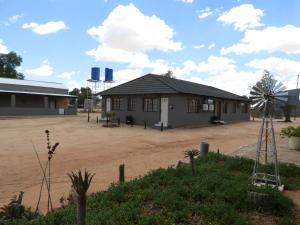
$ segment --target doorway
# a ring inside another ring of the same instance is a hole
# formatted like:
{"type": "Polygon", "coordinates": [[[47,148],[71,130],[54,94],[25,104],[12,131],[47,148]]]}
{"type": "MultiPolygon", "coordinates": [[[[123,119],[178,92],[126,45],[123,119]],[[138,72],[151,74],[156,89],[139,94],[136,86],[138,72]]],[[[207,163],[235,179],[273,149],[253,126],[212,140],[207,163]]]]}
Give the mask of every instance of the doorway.
{"type": "Polygon", "coordinates": [[[166,127],[168,126],[168,104],[169,106],[168,102],[168,98],[161,98],[161,118],[160,122],[163,123],[163,126],[166,127]]]}

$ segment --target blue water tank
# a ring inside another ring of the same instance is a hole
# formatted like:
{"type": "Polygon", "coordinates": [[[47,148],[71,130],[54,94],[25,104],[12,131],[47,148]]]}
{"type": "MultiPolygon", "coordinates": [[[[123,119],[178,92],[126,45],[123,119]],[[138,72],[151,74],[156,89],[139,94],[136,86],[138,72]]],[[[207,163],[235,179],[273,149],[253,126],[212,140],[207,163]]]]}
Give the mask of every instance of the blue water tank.
{"type": "Polygon", "coordinates": [[[113,80],[113,69],[105,68],[105,82],[112,82],[113,80]]]}
{"type": "Polygon", "coordinates": [[[99,81],[100,77],[100,68],[98,67],[92,67],[91,70],[91,79],[97,81],[99,81]]]}

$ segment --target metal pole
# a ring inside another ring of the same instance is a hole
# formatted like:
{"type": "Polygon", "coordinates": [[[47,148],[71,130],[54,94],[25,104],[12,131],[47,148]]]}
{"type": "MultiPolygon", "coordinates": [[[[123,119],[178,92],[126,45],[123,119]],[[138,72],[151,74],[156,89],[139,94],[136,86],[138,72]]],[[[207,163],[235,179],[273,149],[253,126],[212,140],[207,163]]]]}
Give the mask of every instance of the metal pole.
{"type": "MultiPolygon", "coordinates": [[[[297,93],[298,95],[297,96],[299,101],[299,95],[300,93],[298,88],[299,78],[300,75],[298,73],[297,78],[297,86],[296,84],[297,93]]],[[[294,120],[296,120],[296,114],[298,105],[296,104],[294,112],[294,120]]]]}

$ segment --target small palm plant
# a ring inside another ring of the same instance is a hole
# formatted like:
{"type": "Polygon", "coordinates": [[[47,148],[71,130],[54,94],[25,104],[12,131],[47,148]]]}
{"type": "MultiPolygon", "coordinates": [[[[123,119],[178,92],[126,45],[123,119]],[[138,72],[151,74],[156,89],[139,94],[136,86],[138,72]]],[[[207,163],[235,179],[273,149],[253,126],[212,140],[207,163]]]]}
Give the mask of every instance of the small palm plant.
{"type": "Polygon", "coordinates": [[[192,170],[193,175],[195,175],[195,171],[194,158],[199,155],[199,150],[195,149],[191,149],[193,150],[188,150],[184,152],[185,156],[185,158],[189,158],[190,160],[190,162],[192,170]]]}
{"type": "Polygon", "coordinates": [[[77,224],[80,225],[85,225],[86,223],[86,204],[87,196],[86,194],[88,190],[92,180],[95,174],[92,174],[85,170],[84,175],[83,177],[82,173],[80,169],[77,174],[73,172],[70,173],[72,174],[68,174],[68,175],[71,180],[73,189],[74,189],[77,194],[77,224]]]}

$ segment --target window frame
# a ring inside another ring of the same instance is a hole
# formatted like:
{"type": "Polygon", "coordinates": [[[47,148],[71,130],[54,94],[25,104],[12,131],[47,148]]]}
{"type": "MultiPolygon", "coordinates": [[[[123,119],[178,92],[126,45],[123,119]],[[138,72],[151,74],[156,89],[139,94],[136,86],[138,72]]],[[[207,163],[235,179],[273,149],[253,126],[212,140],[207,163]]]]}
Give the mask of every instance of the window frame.
{"type": "Polygon", "coordinates": [[[120,111],[121,109],[121,102],[122,98],[120,97],[112,97],[111,100],[111,109],[114,111],[120,111]]]}
{"type": "Polygon", "coordinates": [[[232,106],[232,113],[235,114],[237,113],[237,104],[238,103],[234,102],[232,104],[233,108],[232,106]]]}
{"type": "Polygon", "coordinates": [[[223,104],[223,108],[222,106],[223,110],[222,109],[223,113],[223,114],[227,114],[228,112],[228,102],[224,101],[223,104]]]}
{"type": "Polygon", "coordinates": [[[199,113],[199,108],[200,104],[199,104],[200,102],[198,98],[188,98],[187,101],[187,113],[199,113]]]}
{"type": "Polygon", "coordinates": [[[134,97],[128,97],[128,101],[127,108],[128,111],[136,111],[136,98],[134,97]]]}
{"type": "Polygon", "coordinates": [[[157,97],[144,97],[143,100],[143,112],[158,112],[159,110],[159,98],[157,97]]]}

